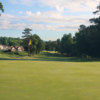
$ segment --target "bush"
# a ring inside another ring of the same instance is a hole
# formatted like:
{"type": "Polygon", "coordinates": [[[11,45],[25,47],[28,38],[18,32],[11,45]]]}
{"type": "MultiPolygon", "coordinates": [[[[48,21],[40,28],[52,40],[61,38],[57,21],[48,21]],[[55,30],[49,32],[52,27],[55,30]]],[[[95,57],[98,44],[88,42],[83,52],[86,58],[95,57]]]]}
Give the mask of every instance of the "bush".
{"type": "Polygon", "coordinates": [[[83,59],[87,59],[87,60],[91,59],[91,56],[89,56],[85,54],[84,54],[80,57],[83,59]]]}

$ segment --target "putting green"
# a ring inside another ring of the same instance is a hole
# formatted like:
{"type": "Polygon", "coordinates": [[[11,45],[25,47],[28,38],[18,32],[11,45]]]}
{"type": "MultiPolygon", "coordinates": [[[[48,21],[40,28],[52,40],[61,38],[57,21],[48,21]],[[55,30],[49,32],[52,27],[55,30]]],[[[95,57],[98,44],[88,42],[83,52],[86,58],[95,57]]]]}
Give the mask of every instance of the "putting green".
{"type": "MultiPolygon", "coordinates": [[[[41,61],[29,60],[0,60],[0,100],[100,100],[100,62],[79,62],[69,61],[71,62],[60,60],[62,59],[58,57],[59,61],[57,60],[53,61],[51,60],[46,61],[46,59],[41,61]]],[[[48,59],[50,58],[49,56],[48,59]]],[[[66,58],[61,58],[64,59],[66,58]]]]}

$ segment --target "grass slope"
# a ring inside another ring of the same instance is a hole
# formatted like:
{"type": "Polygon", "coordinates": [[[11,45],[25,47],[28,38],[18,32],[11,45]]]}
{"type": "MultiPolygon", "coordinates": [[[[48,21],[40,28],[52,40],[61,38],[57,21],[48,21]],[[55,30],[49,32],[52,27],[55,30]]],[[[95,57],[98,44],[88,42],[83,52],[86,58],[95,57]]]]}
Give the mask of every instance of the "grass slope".
{"type": "Polygon", "coordinates": [[[5,55],[5,57],[1,57],[0,64],[0,100],[100,100],[100,62],[94,62],[96,61],[90,62],[77,62],[80,60],[76,58],[71,58],[61,57],[55,54],[45,53],[45,56],[44,54],[37,56],[33,57],[17,58],[14,56],[12,59],[12,56],[8,57],[8,55],[5,55]]]}

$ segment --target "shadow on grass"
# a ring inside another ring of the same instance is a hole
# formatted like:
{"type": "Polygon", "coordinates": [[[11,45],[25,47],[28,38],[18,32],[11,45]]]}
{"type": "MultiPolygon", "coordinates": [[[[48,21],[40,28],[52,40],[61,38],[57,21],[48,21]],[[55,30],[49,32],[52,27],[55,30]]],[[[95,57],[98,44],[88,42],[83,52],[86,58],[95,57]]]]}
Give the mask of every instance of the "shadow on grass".
{"type": "Polygon", "coordinates": [[[97,58],[93,59],[88,59],[90,60],[83,59],[76,57],[66,57],[56,53],[44,52],[39,55],[35,57],[32,57],[26,58],[23,56],[24,57],[21,56],[17,58],[18,57],[14,58],[0,58],[0,60],[12,60],[25,61],[50,61],[63,62],[99,62],[100,60],[100,59],[95,59],[97,58]],[[21,57],[22,57],[22,58],[21,59],[21,57]]]}

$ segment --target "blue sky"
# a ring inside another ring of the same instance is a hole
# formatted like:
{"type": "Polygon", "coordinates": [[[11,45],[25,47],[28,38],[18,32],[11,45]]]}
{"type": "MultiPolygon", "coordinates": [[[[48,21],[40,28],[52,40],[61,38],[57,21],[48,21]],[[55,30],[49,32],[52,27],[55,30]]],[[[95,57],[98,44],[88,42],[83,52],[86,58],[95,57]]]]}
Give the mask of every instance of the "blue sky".
{"type": "Polygon", "coordinates": [[[36,33],[37,34],[44,40],[56,40],[57,38],[61,38],[66,32],[66,34],[71,33],[74,35],[78,28],[81,24],[89,25],[90,24],[88,20],[89,19],[95,16],[91,13],[94,11],[95,11],[97,4],[98,6],[99,0],[0,0],[0,2],[2,2],[4,6],[5,11],[0,18],[0,36],[17,37],[21,37],[22,35],[23,30],[27,27],[33,29],[32,34],[36,33]]]}

